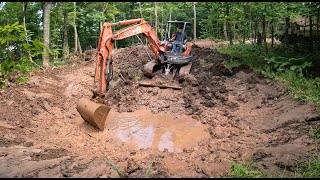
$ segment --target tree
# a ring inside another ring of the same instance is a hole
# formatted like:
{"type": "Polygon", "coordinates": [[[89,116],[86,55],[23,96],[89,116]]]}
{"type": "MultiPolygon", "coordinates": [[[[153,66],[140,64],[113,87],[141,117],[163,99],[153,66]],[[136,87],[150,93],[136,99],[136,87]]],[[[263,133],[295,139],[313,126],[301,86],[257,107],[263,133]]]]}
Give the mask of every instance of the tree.
{"type": "Polygon", "coordinates": [[[197,25],[196,21],[197,23],[196,18],[196,2],[193,3],[194,17],[194,39],[196,42],[196,23],[197,25]]]}
{"type": "Polygon", "coordinates": [[[63,12],[64,21],[63,22],[63,56],[62,58],[65,62],[66,60],[69,56],[69,52],[68,37],[68,12],[66,8],[67,7],[64,7],[63,12]]]}
{"type": "Polygon", "coordinates": [[[43,34],[44,44],[46,47],[44,48],[43,55],[43,65],[46,69],[47,68],[49,67],[50,55],[49,57],[50,41],[50,18],[51,2],[44,2],[43,22],[43,34]]]}
{"type": "Polygon", "coordinates": [[[157,8],[157,2],[154,2],[155,9],[154,13],[155,11],[155,31],[157,35],[158,33],[158,21],[157,8]]]}

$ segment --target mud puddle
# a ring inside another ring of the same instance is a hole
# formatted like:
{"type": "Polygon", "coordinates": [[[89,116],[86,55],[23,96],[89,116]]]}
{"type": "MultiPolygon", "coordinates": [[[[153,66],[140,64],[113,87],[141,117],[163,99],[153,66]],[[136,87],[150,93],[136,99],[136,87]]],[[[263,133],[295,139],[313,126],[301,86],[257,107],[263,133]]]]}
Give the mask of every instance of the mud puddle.
{"type": "Polygon", "coordinates": [[[160,114],[154,114],[150,111],[142,109],[136,111],[120,113],[116,111],[111,110],[108,116],[106,124],[106,129],[97,136],[101,137],[104,136],[124,143],[129,147],[137,150],[149,148],[153,150],[173,152],[183,152],[183,148],[189,148],[197,145],[198,142],[206,138],[210,137],[207,131],[209,126],[202,124],[198,121],[188,116],[184,115],[160,114]]]}

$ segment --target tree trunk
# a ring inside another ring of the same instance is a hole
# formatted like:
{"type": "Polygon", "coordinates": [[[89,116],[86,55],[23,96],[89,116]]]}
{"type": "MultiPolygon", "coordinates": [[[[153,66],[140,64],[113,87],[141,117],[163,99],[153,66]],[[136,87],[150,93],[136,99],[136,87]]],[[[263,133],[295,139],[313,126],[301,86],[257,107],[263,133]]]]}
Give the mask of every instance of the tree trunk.
{"type": "Polygon", "coordinates": [[[245,30],[246,26],[246,22],[245,25],[243,29],[243,44],[245,44],[246,38],[246,28],[245,30]]]}
{"type": "MultiPolygon", "coordinates": [[[[117,41],[116,42],[115,40],[114,45],[117,50],[117,41]]],[[[113,21],[116,22],[116,18],[114,14],[113,17],[113,21]]],[[[113,26],[113,31],[115,31],[115,26],[113,26]]]]}
{"type": "Polygon", "coordinates": [[[43,65],[46,69],[47,68],[49,67],[50,55],[49,57],[50,41],[50,16],[51,2],[45,2],[44,5],[43,22],[43,31],[44,37],[43,35],[44,40],[44,44],[46,47],[44,49],[42,57],[43,59],[43,65]]]}
{"type": "Polygon", "coordinates": [[[273,49],[274,45],[274,22],[272,19],[271,24],[271,42],[272,40],[271,46],[273,49]]]}
{"type": "Polygon", "coordinates": [[[319,48],[319,32],[318,34],[319,28],[319,20],[320,10],[318,9],[317,13],[317,17],[316,22],[317,20],[316,24],[317,22],[316,29],[316,43],[317,41],[316,45],[318,50],[319,48]]]}
{"type": "Polygon", "coordinates": [[[76,31],[77,35],[77,41],[80,54],[82,54],[82,50],[80,42],[80,39],[77,32],[76,31]]]}
{"type": "Polygon", "coordinates": [[[223,27],[224,37],[226,41],[228,38],[227,31],[227,27],[226,23],[227,25],[226,21],[225,19],[223,27]]]}
{"type": "Polygon", "coordinates": [[[309,27],[310,31],[309,33],[310,39],[310,50],[313,50],[313,36],[312,38],[313,34],[313,31],[312,33],[313,29],[312,15],[310,15],[309,17],[309,21],[310,29],[309,27]]]}
{"type": "Polygon", "coordinates": [[[305,21],[304,26],[304,35],[305,37],[306,29],[306,16],[304,16],[304,23],[305,21]]]}
{"type": "MultiPolygon", "coordinates": [[[[231,24],[227,18],[226,24],[227,28],[228,39],[231,46],[232,44],[233,46],[233,35],[232,31],[231,27],[232,28],[231,24]]],[[[226,14],[229,18],[230,13],[230,9],[229,4],[226,4],[226,13],[228,14],[226,14]]]]}
{"type": "Polygon", "coordinates": [[[64,9],[63,12],[64,19],[63,32],[63,58],[62,56],[63,61],[66,61],[69,56],[69,52],[68,39],[68,13],[66,9],[64,9]]]}
{"type": "Polygon", "coordinates": [[[22,12],[23,16],[22,19],[22,23],[26,24],[25,23],[25,21],[26,17],[25,19],[26,15],[27,3],[28,2],[23,2],[23,10],[22,8],[23,14],[22,12]]]}
{"type": "Polygon", "coordinates": [[[258,43],[258,39],[257,41],[258,38],[257,36],[258,26],[258,20],[255,20],[254,31],[254,42],[257,43],[258,43]]]}
{"type": "Polygon", "coordinates": [[[263,40],[266,52],[268,52],[268,50],[266,38],[266,18],[267,17],[263,16],[262,29],[263,27],[263,40]]]}
{"type": "Polygon", "coordinates": [[[141,4],[141,2],[137,2],[139,3],[140,17],[143,18],[141,4]]]}
{"type": "Polygon", "coordinates": [[[266,20],[264,15],[263,18],[262,26],[263,32],[263,42],[266,43],[266,20]]]}
{"type": "Polygon", "coordinates": [[[285,19],[286,25],[284,39],[283,43],[284,42],[285,45],[288,41],[288,39],[290,24],[290,17],[286,17],[285,19]]]}
{"type": "MultiPolygon", "coordinates": [[[[170,22],[168,29],[168,38],[171,39],[170,28],[171,30],[171,24],[170,22]]],[[[169,17],[169,21],[171,21],[171,14],[172,12],[170,7],[169,17]]]]}
{"type": "Polygon", "coordinates": [[[161,17],[162,15],[161,22],[161,39],[165,38],[164,37],[164,31],[165,33],[164,26],[165,28],[164,23],[164,17],[163,12],[164,14],[164,10],[163,6],[164,6],[162,2],[161,10],[162,8],[161,17]]]}
{"type": "Polygon", "coordinates": [[[76,53],[78,50],[78,39],[77,35],[76,20],[76,2],[74,2],[74,12],[75,14],[73,19],[74,21],[73,20],[74,25],[73,23],[74,27],[74,47],[75,45],[74,49],[74,53],[76,53]]]}
{"type": "Polygon", "coordinates": [[[219,39],[220,35],[219,29],[220,30],[219,24],[218,20],[216,26],[217,28],[217,37],[215,38],[219,39]]]}
{"type": "Polygon", "coordinates": [[[154,2],[154,4],[155,12],[154,10],[155,16],[155,31],[157,35],[158,33],[158,21],[157,8],[157,2],[154,2]]]}
{"type": "Polygon", "coordinates": [[[194,17],[194,41],[196,41],[196,26],[197,25],[196,21],[197,23],[196,18],[196,2],[193,3],[194,17]]]}
{"type": "MultiPolygon", "coordinates": [[[[28,36],[26,26],[26,16],[27,6],[27,2],[23,2],[23,22],[25,37],[26,43],[29,44],[28,36]]],[[[39,67],[39,65],[35,63],[32,59],[31,53],[30,50],[27,50],[28,56],[29,61],[35,65],[39,67]]]]}
{"type": "MultiPolygon", "coordinates": [[[[59,47],[58,42],[58,38],[56,34],[57,32],[57,27],[58,15],[56,15],[54,21],[53,29],[54,35],[52,39],[53,39],[52,41],[52,45],[51,47],[55,49],[58,49],[59,47]]],[[[53,60],[54,64],[56,62],[58,58],[58,54],[56,52],[53,56],[53,60]]],[[[57,9],[58,9],[58,2],[56,2],[54,8],[57,9]]]]}

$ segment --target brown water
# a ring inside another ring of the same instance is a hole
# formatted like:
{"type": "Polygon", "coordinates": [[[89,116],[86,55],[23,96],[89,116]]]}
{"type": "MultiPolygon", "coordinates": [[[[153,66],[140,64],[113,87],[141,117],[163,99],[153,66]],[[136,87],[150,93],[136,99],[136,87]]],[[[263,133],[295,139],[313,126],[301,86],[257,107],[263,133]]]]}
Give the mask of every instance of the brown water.
{"type": "Polygon", "coordinates": [[[196,120],[188,116],[177,116],[170,114],[153,114],[149,111],[145,110],[140,110],[133,112],[119,113],[115,111],[111,110],[108,116],[105,130],[103,134],[121,141],[137,149],[144,149],[151,148],[155,150],[163,151],[166,149],[170,152],[182,152],[183,148],[189,148],[196,145],[202,139],[209,137],[209,135],[206,131],[208,126],[202,124],[196,120]]]}

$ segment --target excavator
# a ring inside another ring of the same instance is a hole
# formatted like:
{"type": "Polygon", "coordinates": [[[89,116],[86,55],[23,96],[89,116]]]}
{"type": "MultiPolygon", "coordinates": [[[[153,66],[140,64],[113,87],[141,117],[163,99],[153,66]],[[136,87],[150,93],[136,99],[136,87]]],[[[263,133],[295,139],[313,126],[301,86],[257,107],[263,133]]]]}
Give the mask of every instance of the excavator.
{"type": "MultiPolygon", "coordinates": [[[[190,73],[192,62],[191,46],[190,42],[184,43],[175,39],[175,34],[171,34],[169,38],[171,27],[177,27],[182,28],[182,33],[186,33],[188,29],[191,30],[191,23],[183,21],[168,21],[165,29],[164,39],[160,41],[157,34],[149,23],[142,18],[137,19],[125,20],[114,23],[106,22],[102,26],[98,43],[97,52],[97,59],[94,78],[94,82],[98,85],[98,95],[102,97],[110,88],[110,82],[113,76],[113,67],[112,54],[114,42],[120,40],[136,35],[143,34],[147,39],[149,43],[149,46],[156,58],[145,64],[142,71],[146,77],[153,77],[157,68],[154,67],[162,67],[167,75],[171,70],[174,75],[177,71],[180,76],[184,76],[190,73]],[[125,26],[127,25],[131,25],[117,32],[112,33],[112,26],[125,26]]],[[[94,126],[99,128],[100,130],[104,130],[106,118],[110,110],[108,106],[93,102],[85,98],[81,98],[77,104],[77,110],[83,118],[85,120],[94,126]]]]}

